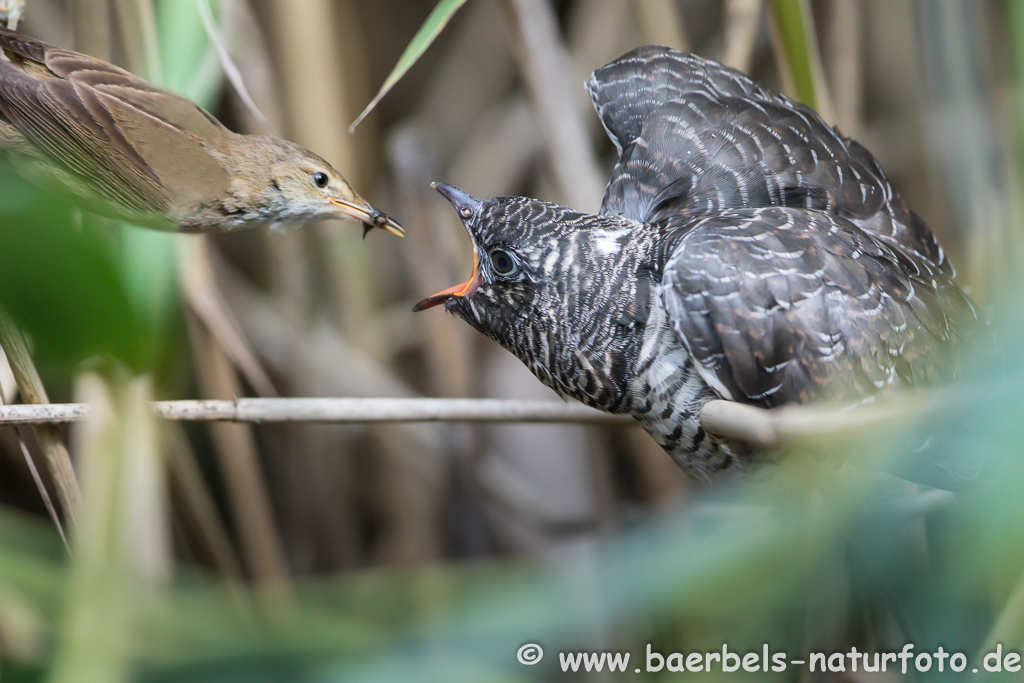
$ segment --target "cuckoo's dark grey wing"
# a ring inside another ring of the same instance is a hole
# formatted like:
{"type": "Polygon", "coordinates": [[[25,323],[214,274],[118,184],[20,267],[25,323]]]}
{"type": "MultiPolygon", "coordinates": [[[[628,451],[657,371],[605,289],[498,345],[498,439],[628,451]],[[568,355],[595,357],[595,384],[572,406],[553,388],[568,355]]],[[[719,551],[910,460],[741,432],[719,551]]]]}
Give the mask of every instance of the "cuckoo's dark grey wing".
{"type": "Polygon", "coordinates": [[[603,123],[621,153],[602,202],[601,213],[617,213],[642,222],[660,222],[680,214],[695,217],[734,207],[783,206],[819,209],[838,215],[887,241],[949,270],[943,253],[929,230],[903,203],[873,156],[857,143],[842,136],[810,108],[762,88],[744,75],[717,63],[662,47],[647,46],[633,51],[593,73],[586,85],[603,123]]]}
{"type": "Polygon", "coordinates": [[[727,211],[716,216],[697,220],[676,239],[664,271],[660,296],[671,323],[708,383],[726,398],[768,407],[823,398],[853,400],[898,386],[915,386],[947,378],[953,365],[943,361],[957,339],[959,318],[971,319],[974,312],[958,288],[929,264],[911,263],[908,256],[841,218],[818,211],[779,207],[727,211]]]}
{"type": "Polygon", "coordinates": [[[585,85],[606,131],[620,152],[631,142],[639,137],[647,121],[665,102],[682,101],[691,93],[707,93],[717,98],[728,97],[743,97],[758,100],[770,99],[773,95],[741,73],[715,62],[661,46],[648,45],[634,49],[611,63],[594,71],[585,85]]]}

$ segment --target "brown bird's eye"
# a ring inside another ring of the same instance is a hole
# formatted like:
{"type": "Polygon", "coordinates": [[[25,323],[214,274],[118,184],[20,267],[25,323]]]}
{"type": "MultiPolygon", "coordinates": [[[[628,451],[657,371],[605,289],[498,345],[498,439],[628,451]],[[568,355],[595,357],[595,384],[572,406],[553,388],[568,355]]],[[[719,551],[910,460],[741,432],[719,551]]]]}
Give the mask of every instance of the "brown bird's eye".
{"type": "Polygon", "coordinates": [[[326,173],[318,171],[313,173],[312,176],[313,182],[320,188],[324,188],[328,185],[329,179],[328,175],[326,173]]]}
{"type": "Polygon", "coordinates": [[[492,249],[489,254],[493,271],[500,276],[508,276],[513,274],[517,269],[517,263],[510,253],[502,249],[492,249]]]}
{"type": "Polygon", "coordinates": [[[466,218],[469,218],[472,214],[472,209],[468,207],[465,207],[460,210],[461,215],[466,218]]]}

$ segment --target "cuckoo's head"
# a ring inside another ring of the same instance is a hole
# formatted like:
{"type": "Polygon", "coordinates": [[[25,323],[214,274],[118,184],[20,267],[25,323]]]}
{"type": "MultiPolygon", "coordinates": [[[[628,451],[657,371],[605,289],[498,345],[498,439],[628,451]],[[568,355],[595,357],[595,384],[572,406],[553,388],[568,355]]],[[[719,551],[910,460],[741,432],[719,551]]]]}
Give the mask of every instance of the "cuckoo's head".
{"type": "Polygon", "coordinates": [[[654,242],[646,236],[643,225],[618,216],[585,215],[559,205],[521,197],[499,197],[481,201],[452,186],[437,183],[433,186],[453,204],[473,243],[473,268],[467,281],[444,290],[418,303],[413,310],[423,310],[443,303],[447,309],[518,356],[540,379],[560,393],[577,396],[580,355],[613,355],[640,331],[636,320],[646,316],[645,296],[637,296],[644,277],[637,269],[649,261],[647,250],[654,242]]]}
{"type": "Polygon", "coordinates": [[[414,310],[419,311],[443,303],[447,310],[464,319],[483,333],[501,342],[514,336],[513,329],[524,323],[526,317],[546,315],[554,306],[552,299],[559,289],[556,282],[567,265],[562,243],[566,228],[561,219],[566,209],[522,197],[503,197],[480,200],[453,186],[435,183],[434,187],[452,204],[471,238],[473,249],[473,268],[467,281],[444,290],[418,303],[414,310]]]}

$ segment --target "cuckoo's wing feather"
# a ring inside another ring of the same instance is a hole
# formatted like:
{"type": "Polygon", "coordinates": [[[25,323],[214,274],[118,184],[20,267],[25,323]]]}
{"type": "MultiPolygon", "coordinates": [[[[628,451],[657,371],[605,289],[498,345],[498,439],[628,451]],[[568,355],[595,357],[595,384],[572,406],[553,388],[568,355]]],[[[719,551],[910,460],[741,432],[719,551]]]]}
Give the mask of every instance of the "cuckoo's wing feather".
{"type": "Polygon", "coordinates": [[[600,212],[620,214],[642,222],[661,222],[682,213],[688,216],[707,215],[729,207],[784,206],[825,210],[841,216],[890,243],[949,269],[934,237],[903,203],[873,156],[859,144],[842,136],[810,108],[760,87],[745,75],[719,64],[667,48],[650,46],[639,48],[593,73],[586,86],[604,125],[620,152],[600,212]]]}
{"type": "Polygon", "coordinates": [[[743,74],[717,63],[665,47],[649,45],[637,48],[609,64],[594,71],[585,86],[606,130],[620,152],[631,142],[639,137],[646,123],[665,102],[684,101],[691,93],[704,93],[717,97],[744,97],[756,99],[771,98],[770,94],[743,74]]]}
{"type": "Polygon", "coordinates": [[[707,382],[726,398],[768,407],[817,399],[853,400],[898,386],[914,386],[939,380],[953,365],[941,361],[957,334],[957,319],[974,317],[972,308],[958,288],[938,270],[919,263],[908,263],[909,257],[843,219],[819,211],[780,207],[733,210],[693,222],[676,241],[666,264],[660,290],[661,301],[674,328],[707,382]]]}

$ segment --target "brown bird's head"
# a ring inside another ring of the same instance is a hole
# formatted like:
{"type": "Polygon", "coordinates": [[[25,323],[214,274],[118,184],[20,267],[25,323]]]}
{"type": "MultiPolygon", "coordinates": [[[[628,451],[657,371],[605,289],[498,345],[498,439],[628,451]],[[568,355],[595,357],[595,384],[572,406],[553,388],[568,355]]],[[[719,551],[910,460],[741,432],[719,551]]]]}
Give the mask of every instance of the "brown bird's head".
{"type": "Polygon", "coordinates": [[[288,141],[264,139],[280,148],[280,152],[268,168],[268,198],[272,215],[271,226],[286,227],[311,221],[331,218],[356,220],[365,224],[364,234],[377,227],[402,237],[404,230],[396,221],[373,206],[357,194],[341,174],[326,161],[309,150],[288,141]]]}
{"type": "Polygon", "coordinates": [[[267,225],[278,230],[325,218],[348,218],[401,235],[400,225],[360,197],[334,168],[320,157],[294,143],[261,136],[234,134],[188,98],[155,86],[118,67],[86,55],[69,52],[0,27],[0,148],[17,152],[11,156],[36,183],[62,185],[92,210],[142,225],[188,232],[220,232],[267,225]]]}

